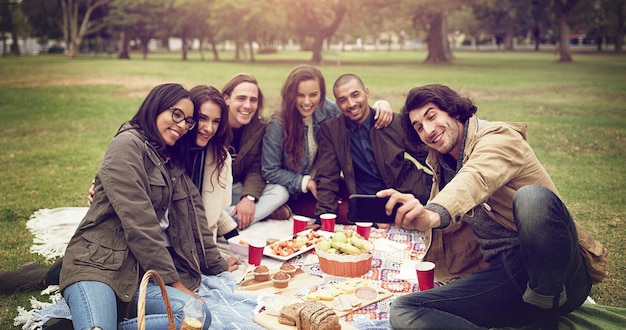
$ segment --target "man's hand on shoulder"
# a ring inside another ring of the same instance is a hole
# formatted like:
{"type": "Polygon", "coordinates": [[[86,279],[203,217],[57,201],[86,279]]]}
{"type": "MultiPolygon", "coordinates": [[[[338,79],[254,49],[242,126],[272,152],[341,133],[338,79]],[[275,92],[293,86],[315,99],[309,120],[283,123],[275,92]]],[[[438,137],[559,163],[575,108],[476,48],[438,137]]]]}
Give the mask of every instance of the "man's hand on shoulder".
{"type": "Polygon", "coordinates": [[[380,129],[388,126],[392,122],[393,118],[393,111],[391,107],[390,103],[385,100],[378,100],[373,106],[375,113],[374,120],[375,118],[375,128],[380,129]]]}
{"type": "Polygon", "coordinates": [[[90,187],[88,191],[88,206],[92,206],[91,205],[93,202],[93,198],[95,194],[95,179],[93,179],[90,187]]]}

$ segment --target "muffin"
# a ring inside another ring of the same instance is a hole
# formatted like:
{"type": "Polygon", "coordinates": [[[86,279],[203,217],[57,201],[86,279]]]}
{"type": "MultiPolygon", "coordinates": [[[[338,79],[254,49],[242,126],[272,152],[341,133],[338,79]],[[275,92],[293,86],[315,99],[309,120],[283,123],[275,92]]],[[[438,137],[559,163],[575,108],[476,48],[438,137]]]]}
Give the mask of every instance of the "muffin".
{"type": "Polygon", "coordinates": [[[280,271],[276,273],[271,277],[274,287],[279,288],[284,288],[288,286],[288,283],[291,278],[291,275],[281,271],[280,271]]]}
{"type": "Polygon", "coordinates": [[[294,265],[287,263],[283,263],[285,264],[281,265],[280,270],[281,271],[288,274],[292,277],[294,276],[297,269],[294,265]]]}
{"type": "Polygon", "coordinates": [[[261,265],[255,268],[253,272],[255,280],[261,282],[270,280],[269,279],[269,271],[268,267],[261,265]]]}

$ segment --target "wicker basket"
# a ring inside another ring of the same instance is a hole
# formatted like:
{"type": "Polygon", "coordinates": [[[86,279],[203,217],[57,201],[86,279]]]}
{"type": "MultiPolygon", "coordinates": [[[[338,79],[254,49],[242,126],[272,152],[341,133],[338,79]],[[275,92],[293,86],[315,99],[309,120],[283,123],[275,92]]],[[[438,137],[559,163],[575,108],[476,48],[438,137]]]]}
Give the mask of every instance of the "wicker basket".
{"type": "Polygon", "coordinates": [[[319,250],[316,247],[316,253],[318,256],[321,270],[325,273],[332,275],[346,277],[357,277],[366,274],[371,268],[372,261],[373,257],[371,253],[365,253],[357,255],[340,255],[329,253],[325,251],[319,250]]]}
{"type": "Polygon", "coordinates": [[[140,284],[138,302],[138,314],[137,318],[138,324],[138,330],[145,330],[145,308],[146,292],[147,286],[151,277],[153,277],[155,283],[159,285],[166,309],[168,318],[168,330],[176,330],[176,326],[174,322],[174,318],[169,298],[166,289],[164,282],[161,277],[156,271],[152,270],[148,270],[144,275],[140,284]]]}

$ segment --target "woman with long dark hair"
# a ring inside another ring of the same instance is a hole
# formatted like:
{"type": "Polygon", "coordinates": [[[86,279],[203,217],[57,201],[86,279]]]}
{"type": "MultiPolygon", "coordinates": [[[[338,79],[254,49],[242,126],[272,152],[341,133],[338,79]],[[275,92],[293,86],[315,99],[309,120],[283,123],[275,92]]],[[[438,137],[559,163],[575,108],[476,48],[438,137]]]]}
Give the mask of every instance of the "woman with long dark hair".
{"type": "MultiPolygon", "coordinates": [[[[282,185],[289,191],[290,196],[288,204],[294,213],[312,218],[316,218],[315,211],[317,196],[315,177],[315,159],[317,152],[317,133],[322,122],[331,117],[342,113],[335,103],[326,97],[326,89],[324,77],[318,68],[310,65],[299,65],[290,72],[281,90],[281,109],[274,113],[267,126],[263,141],[263,148],[261,165],[263,178],[270,183],[282,185]]],[[[388,103],[384,102],[386,106],[381,109],[377,109],[377,127],[383,127],[389,124],[393,116],[388,103]]],[[[338,217],[338,221],[344,222],[348,219],[338,217]]]]}
{"type": "MultiPolygon", "coordinates": [[[[95,178],[93,201],[66,249],[60,276],[60,290],[70,308],[74,329],[87,329],[96,326],[106,329],[136,329],[138,285],[143,273],[149,270],[156,270],[165,282],[177,326],[182,324],[184,304],[198,298],[195,293],[201,282],[201,274],[218,274],[229,269],[229,265],[215,247],[213,235],[208,229],[201,198],[191,179],[185,174],[185,165],[192,140],[185,135],[196,126],[197,118],[188,90],[178,84],[164,84],[155,87],[148,95],[133,118],[122,126],[110,144],[95,178]]],[[[146,309],[146,327],[150,329],[164,329],[167,325],[167,315],[158,284],[150,283],[147,288],[146,309]]],[[[207,316],[203,328],[208,329],[211,322],[210,311],[203,305],[207,316]]]]}

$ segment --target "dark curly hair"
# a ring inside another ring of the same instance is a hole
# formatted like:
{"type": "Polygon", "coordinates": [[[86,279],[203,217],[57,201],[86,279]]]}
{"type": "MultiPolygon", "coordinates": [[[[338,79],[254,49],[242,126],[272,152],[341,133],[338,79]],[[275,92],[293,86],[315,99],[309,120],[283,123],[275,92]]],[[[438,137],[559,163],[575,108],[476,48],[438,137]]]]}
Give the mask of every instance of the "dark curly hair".
{"type": "Polygon", "coordinates": [[[431,84],[412,88],[407,95],[404,107],[402,109],[401,116],[402,126],[408,141],[417,144],[423,144],[412,124],[409,117],[411,111],[424,106],[429,103],[434,103],[440,109],[448,113],[450,117],[457,118],[460,122],[465,123],[471,116],[477,112],[477,108],[469,98],[461,97],[458,93],[447,86],[439,84],[431,84]]]}

